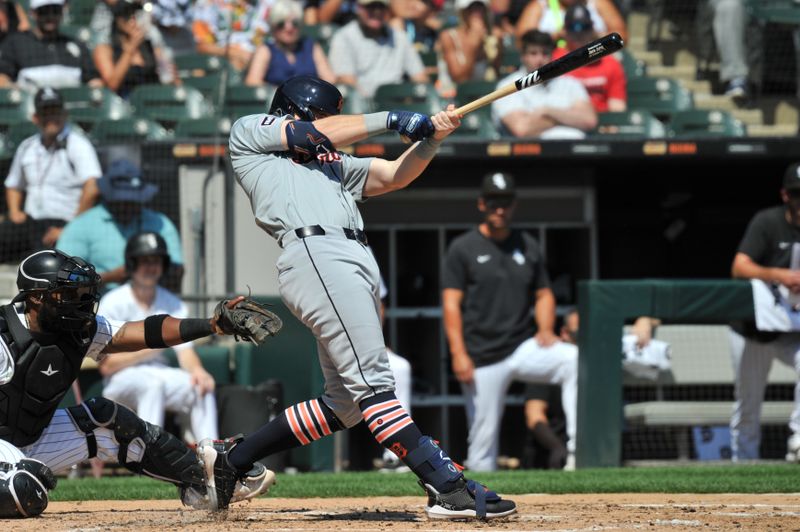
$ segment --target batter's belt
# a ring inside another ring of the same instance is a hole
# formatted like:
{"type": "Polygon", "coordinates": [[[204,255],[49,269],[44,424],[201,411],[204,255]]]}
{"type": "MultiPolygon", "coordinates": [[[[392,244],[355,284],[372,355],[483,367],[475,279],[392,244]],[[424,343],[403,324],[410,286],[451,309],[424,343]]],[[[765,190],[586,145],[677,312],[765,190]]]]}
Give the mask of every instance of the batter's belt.
{"type": "Polygon", "coordinates": [[[353,229],[334,226],[328,226],[312,225],[288,231],[282,236],[278,243],[281,248],[286,248],[287,245],[296,240],[303,239],[313,236],[331,236],[353,240],[367,246],[367,237],[365,232],[360,229],[353,229]]]}

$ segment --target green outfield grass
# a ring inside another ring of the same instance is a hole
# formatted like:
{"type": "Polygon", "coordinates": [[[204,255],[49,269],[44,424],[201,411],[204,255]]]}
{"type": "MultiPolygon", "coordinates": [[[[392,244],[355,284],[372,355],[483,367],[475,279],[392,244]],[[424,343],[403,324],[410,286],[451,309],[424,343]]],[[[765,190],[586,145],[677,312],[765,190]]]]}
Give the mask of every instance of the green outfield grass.
{"type": "MultiPolygon", "coordinates": [[[[528,471],[515,471],[492,473],[474,473],[469,476],[504,494],[545,493],[557,494],[577,493],[800,493],[800,465],[773,465],[590,469],[572,472],[528,471]]],[[[294,498],[321,497],[353,497],[423,495],[412,474],[384,474],[365,472],[361,473],[313,473],[292,475],[278,474],[278,482],[268,496],[294,498]]],[[[57,488],[51,495],[51,501],[87,500],[176,499],[176,489],[171,485],[145,478],[123,476],[98,479],[59,479],[57,488]]]]}

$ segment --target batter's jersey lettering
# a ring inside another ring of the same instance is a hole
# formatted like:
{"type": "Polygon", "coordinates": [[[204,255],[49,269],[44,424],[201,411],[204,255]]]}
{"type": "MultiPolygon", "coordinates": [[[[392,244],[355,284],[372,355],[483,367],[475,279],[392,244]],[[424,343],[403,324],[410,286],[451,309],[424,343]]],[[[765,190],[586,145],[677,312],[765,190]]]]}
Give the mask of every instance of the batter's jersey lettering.
{"type": "Polygon", "coordinates": [[[357,158],[342,153],[300,164],[287,157],[281,142],[281,130],[285,125],[286,117],[274,117],[267,115],[248,115],[236,121],[230,132],[230,155],[236,179],[248,195],[258,224],[274,238],[280,239],[286,231],[311,225],[331,225],[362,230],[364,224],[355,202],[364,199],[362,195],[372,158],[357,158]]]}
{"type": "Polygon", "coordinates": [[[469,354],[476,366],[480,367],[504,359],[535,332],[532,314],[536,290],[550,286],[542,253],[536,240],[526,232],[514,230],[504,242],[497,242],[485,237],[476,228],[456,238],[450,245],[445,261],[443,275],[443,287],[461,290],[464,294],[462,306],[464,340],[469,354]]]}

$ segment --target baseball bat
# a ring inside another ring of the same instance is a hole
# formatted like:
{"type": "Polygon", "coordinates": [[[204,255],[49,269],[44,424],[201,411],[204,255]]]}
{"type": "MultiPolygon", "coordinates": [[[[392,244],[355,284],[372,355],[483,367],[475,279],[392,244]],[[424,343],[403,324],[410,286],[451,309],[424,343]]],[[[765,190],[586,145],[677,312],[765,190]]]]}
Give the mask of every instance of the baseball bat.
{"type": "Polygon", "coordinates": [[[616,52],[622,48],[624,44],[621,36],[617,33],[611,33],[579,48],[549,63],[519,79],[456,109],[456,113],[462,116],[508,95],[553,79],[581,67],[591,63],[605,56],[616,52]]]}

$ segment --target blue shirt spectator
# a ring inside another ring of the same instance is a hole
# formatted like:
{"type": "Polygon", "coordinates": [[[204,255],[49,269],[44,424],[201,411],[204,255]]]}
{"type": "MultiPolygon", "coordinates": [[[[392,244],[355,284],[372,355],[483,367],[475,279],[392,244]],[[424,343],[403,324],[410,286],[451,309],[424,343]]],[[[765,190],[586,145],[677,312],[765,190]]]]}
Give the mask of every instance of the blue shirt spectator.
{"type": "Polygon", "coordinates": [[[124,252],[127,240],[135,234],[145,231],[155,232],[162,236],[166,242],[171,262],[170,270],[171,278],[167,280],[168,288],[179,285],[183,270],[183,261],[179,233],[173,223],[166,215],[144,207],[158,191],[158,186],[144,181],[139,168],[128,160],[118,160],[113,163],[107,172],[98,182],[103,202],[78,216],[66,225],[58,241],[57,248],[68,254],[82,257],[94,264],[107,288],[112,288],[126,279],[124,252]]]}

